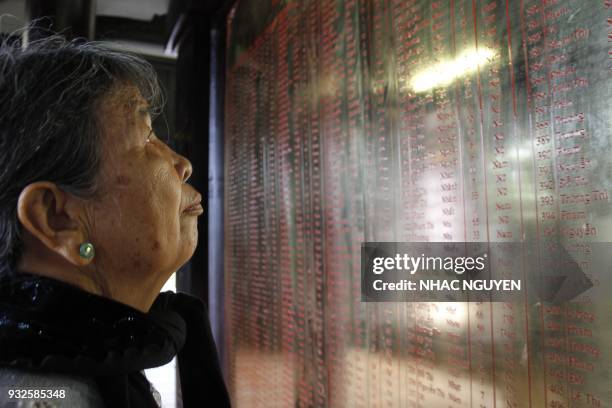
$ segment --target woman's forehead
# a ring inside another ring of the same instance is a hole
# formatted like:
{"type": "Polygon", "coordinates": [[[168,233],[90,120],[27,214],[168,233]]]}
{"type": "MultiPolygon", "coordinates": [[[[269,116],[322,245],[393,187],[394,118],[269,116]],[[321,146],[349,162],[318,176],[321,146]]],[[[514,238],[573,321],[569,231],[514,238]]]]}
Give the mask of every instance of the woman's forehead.
{"type": "Polygon", "coordinates": [[[103,143],[109,148],[114,145],[113,150],[122,146],[128,147],[137,139],[144,129],[150,127],[150,118],[148,114],[148,103],[142,96],[137,87],[133,86],[126,86],[110,91],[102,101],[99,112],[103,135],[105,135],[103,143]]]}
{"type": "Polygon", "coordinates": [[[144,109],[148,109],[149,105],[147,101],[136,86],[130,85],[124,85],[122,86],[117,86],[108,93],[104,99],[102,105],[102,113],[107,120],[114,116],[116,120],[118,115],[132,122],[135,118],[138,111],[142,111],[144,109]]]}

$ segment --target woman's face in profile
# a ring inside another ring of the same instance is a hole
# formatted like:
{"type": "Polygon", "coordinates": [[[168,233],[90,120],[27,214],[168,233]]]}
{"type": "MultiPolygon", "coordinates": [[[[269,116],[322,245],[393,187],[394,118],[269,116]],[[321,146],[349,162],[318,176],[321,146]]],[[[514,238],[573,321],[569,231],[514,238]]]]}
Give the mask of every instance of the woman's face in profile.
{"type": "Polygon", "coordinates": [[[200,206],[185,212],[187,207],[200,202],[200,194],[185,182],[192,170],[190,162],[172,150],[153,133],[147,104],[136,87],[129,86],[116,89],[103,99],[99,106],[99,116],[103,130],[102,141],[102,156],[98,192],[87,209],[91,231],[88,231],[96,248],[96,268],[129,274],[135,277],[156,274],[164,281],[192,256],[198,240],[197,217],[203,212],[200,206]]]}

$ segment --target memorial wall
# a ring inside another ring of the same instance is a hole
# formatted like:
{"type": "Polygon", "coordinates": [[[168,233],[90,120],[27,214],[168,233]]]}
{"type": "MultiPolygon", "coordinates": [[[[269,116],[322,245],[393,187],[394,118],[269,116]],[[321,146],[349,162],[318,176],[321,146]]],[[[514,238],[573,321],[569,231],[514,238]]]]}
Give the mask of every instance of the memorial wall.
{"type": "Polygon", "coordinates": [[[612,407],[612,160],[610,90],[612,66],[612,2],[608,0],[293,0],[240,0],[228,18],[225,156],[225,282],[228,383],[236,407],[293,407],[553,408],[612,407]],[[486,247],[511,242],[515,251],[498,250],[491,258],[491,275],[523,278],[521,297],[492,302],[484,296],[453,302],[362,302],[361,283],[361,242],[474,242],[486,247]],[[571,258],[572,269],[559,264],[571,258]]]}

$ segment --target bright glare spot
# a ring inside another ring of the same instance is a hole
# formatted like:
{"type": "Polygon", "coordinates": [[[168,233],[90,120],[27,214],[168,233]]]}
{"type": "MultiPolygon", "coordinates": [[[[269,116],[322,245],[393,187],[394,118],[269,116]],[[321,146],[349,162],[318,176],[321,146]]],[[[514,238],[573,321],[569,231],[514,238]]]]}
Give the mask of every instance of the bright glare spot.
{"type": "Polygon", "coordinates": [[[479,66],[490,62],[495,52],[488,48],[478,48],[464,51],[454,59],[443,61],[416,74],[410,81],[410,87],[416,92],[422,92],[437,87],[448,85],[456,79],[462,76],[476,71],[479,66]]]}
{"type": "MultiPolygon", "coordinates": [[[[175,408],[179,405],[177,402],[177,385],[176,381],[177,367],[177,360],[176,355],[171,362],[162,366],[145,370],[145,375],[149,382],[151,382],[156,390],[160,393],[162,405],[162,408],[175,408]]],[[[161,291],[162,292],[170,290],[171,291],[176,292],[176,274],[175,272],[165,284],[161,291]]]]}

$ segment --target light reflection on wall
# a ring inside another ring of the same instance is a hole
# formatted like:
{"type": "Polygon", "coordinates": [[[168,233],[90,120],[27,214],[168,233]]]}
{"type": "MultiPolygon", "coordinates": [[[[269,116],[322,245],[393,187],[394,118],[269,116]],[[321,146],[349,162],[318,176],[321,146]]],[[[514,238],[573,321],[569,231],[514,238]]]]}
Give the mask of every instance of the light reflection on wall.
{"type": "Polygon", "coordinates": [[[425,92],[437,87],[447,86],[457,79],[475,72],[481,67],[487,66],[494,54],[494,51],[485,47],[477,49],[471,49],[462,51],[459,55],[454,58],[441,61],[425,68],[417,73],[408,80],[404,80],[414,92],[425,92]]]}

